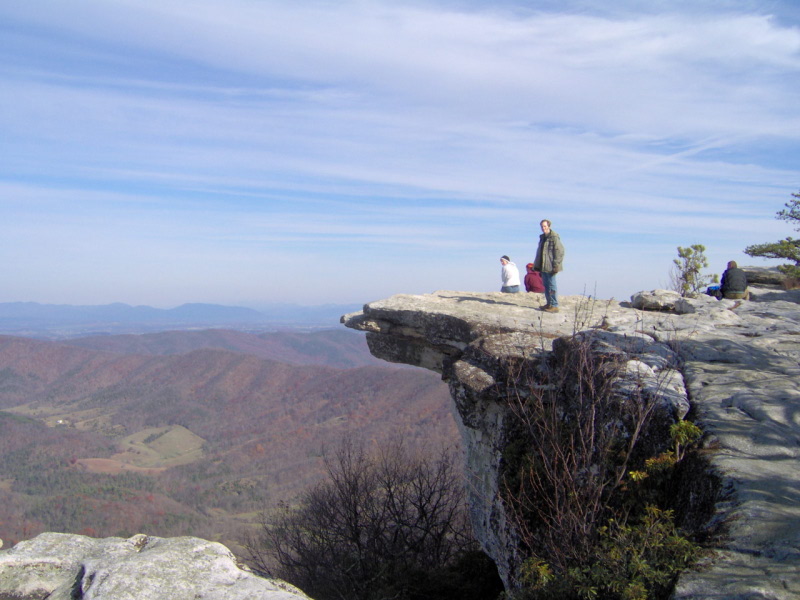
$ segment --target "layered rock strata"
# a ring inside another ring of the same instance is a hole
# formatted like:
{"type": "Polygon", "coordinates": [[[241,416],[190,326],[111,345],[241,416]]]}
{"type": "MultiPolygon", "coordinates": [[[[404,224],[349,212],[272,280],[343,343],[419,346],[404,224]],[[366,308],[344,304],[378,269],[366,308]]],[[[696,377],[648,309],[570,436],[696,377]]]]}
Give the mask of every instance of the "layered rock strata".
{"type": "Polygon", "coordinates": [[[238,563],[231,552],[224,545],[192,537],[162,538],[139,535],[127,539],[119,538],[96,539],[78,535],[51,533],[43,533],[33,539],[16,544],[13,548],[0,552],[0,598],[20,600],[193,600],[200,598],[217,600],[309,600],[302,592],[282,581],[260,577],[238,563]]]}
{"type": "Polygon", "coordinates": [[[495,560],[505,583],[513,588],[520,559],[516,533],[500,494],[503,451],[508,441],[508,408],[498,398],[498,364],[513,358],[530,359],[551,349],[554,338],[590,331],[597,342],[626,353],[629,368],[652,379],[676,407],[691,404],[706,434],[713,470],[720,475],[725,492],[716,506],[714,521],[727,523],[728,536],[719,542],[719,551],[700,569],[683,575],[675,591],[674,598],[787,598],[800,596],[800,572],[795,568],[800,558],[800,455],[800,310],[791,293],[754,288],[750,303],[704,297],[690,300],[662,290],[635,294],[630,302],[604,301],[582,296],[563,297],[559,314],[537,311],[543,301],[539,294],[486,294],[444,291],[426,295],[400,295],[367,304],[361,313],[343,316],[345,326],[365,331],[372,354],[383,359],[438,371],[450,385],[456,418],[464,439],[470,483],[470,501],[474,528],[485,550],[495,560]]]}

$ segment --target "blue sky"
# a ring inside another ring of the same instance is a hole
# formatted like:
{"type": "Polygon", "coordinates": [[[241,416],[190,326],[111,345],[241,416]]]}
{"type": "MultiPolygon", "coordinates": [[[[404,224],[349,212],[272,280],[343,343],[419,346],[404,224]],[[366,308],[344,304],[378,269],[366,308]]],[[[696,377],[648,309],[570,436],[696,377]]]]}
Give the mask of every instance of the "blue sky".
{"type": "Polygon", "coordinates": [[[365,302],[396,294],[440,290],[499,291],[501,254],[522,265],[533,259],[541,219],[549,218],[567,248],[559,291],[625,299],[635,291],[666,286],[676,247],[704,243],[714,273],[733,258],[743,264],[778,264],[748,258],[741,249],[796,233],[774,216],[800,187],[800,12],[793,2],[459,1],[81,0],[8,0],[0,4],[0,300],[87,304],[118,302],[168,307],[194,301],[254,306],[272,301],[311,304],[365,302]]]}

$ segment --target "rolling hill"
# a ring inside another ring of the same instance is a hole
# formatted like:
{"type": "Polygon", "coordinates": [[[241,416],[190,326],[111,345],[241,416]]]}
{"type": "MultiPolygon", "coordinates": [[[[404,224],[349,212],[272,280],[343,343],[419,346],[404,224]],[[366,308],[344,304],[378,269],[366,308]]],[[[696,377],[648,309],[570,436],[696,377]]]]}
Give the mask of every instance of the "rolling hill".
{"type": "Polygon", "coordinates": [[[64,340],[63,343],[83,348],[121,354],[164,355],[180,354],[204,348],[225,350],[295,365],[322,365],[343,368],[371,365],[387,365],[384,361],[375,358],[369,353],[362,334],[342,329],[311,332],[283,331],[256,334],[226,329],[206,329],[195,331],[172,331],[135,335],[107,335],[86,337],[64,340]]]}
{"type": "Polygon", "coordinates": [[[95,535],[122,535],[142,531],[155,535],[190,534],[232,542],[265,505],[289,499],[321,477],[323,453],[347,436],[376,444],[399,435],[415,446],[457,446],[458,440],[447,388],[435,375],[425,371],[379,364],[369,355],[363,337],[346,332],[251,334],[222,330],[169,332],[139,336],[104,336],[56,342],[0,335],[0,537],[13,541],[46,530],[83,532],[95,535]]]}

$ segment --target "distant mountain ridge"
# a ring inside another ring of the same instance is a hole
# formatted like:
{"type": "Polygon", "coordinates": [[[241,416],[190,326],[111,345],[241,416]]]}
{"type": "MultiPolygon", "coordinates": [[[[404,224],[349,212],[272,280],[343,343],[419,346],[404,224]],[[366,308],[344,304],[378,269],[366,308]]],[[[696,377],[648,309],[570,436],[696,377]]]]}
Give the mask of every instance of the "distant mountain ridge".
{"type": "Polygon", "coordinates": [[[369,352],[362,334],[346,330],[325,330],[309,332],[291,330],[261,333],[253,333],[224,329],[206,329],[194,331],[167,331],[136,335],[132,334],[92,336],[62,340],[63,344],[87,349],[120,354],[158,355],[163,356],[188,353],[200,349],[214,349],[247,354],[263,359],[296,365],[323,365],[338,368],[352,368],[370,365],[387,366],[385,362],[376,358],[369,352]]]}
{"type": "Polygon", "coordinates": [[[261,310],[238,306],[229,306],[205,303],[187,303],[174,308],[162,309],[144,305],[133,306],[125,303],[116,303],[101,305],[76,305],[42,304],[35,302],[0,303],[0,333],[44,337],[69,337],[94,333],[140,333],[158,330],[203,327],[222,327],[242,329],[265,329],[283,326],[337,326],[339,315],[352,311],[357,307],[353,305],[338,305],[306,306],[281,304],[267,305],[261,310]]]}
{"type": "Polygon", "coordinates": [[[94,320],[132,322],[154,321],[167,322],[195,322],[199,320],[215,319],[241,321],[258,321],[266,316],[253,309],[202,303],[189,303],[170,309],[160,309],[144,305],[134,306],[122,303],[115,303],[103,305],[66,305],[44,304],[32,302],[0,303],[0,320],[13,319],[25,319],[67,322],[81,322],[94,320]]]}

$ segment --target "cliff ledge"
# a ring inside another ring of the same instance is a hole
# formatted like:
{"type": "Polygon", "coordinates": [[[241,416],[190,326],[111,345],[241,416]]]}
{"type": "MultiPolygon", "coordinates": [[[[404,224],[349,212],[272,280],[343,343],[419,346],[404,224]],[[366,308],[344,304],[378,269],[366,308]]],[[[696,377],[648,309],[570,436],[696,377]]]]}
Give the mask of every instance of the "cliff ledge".
{"type": "Polygon", "coordinates": [[[551,350],[554,338],[590,331],[599,342],[625,353],[638,372],[648,371],[678,406],[685,402],[706,434],[713,469],[721,478],[723,490],[715,507],[713,520],[726,522],[728,535],[701,569],[683,574],[673,596],[677,599],[800,598],[800,406],[800,310],[798,293],[754,287],[750,303],[709,298],[683,299],[673,292],[657,290],[635,294],[628,303],[580,296],[562,296],[560,313],[542,313],[540,295],[444,291],[423,295],[400,295],[366,304],[361,312],[341,317],[346,327],[366,331],[370,350],[378,358],[439,371],[452,390],[454,413],[465,443],[473,526],[485,550],[496,562],[506,584],[513,587],[519,560],[514,528],[499,496],[502,455],[507,440],[508,408],[497,394],[497,362],[515,358],[525,359],[551,350]]]}

